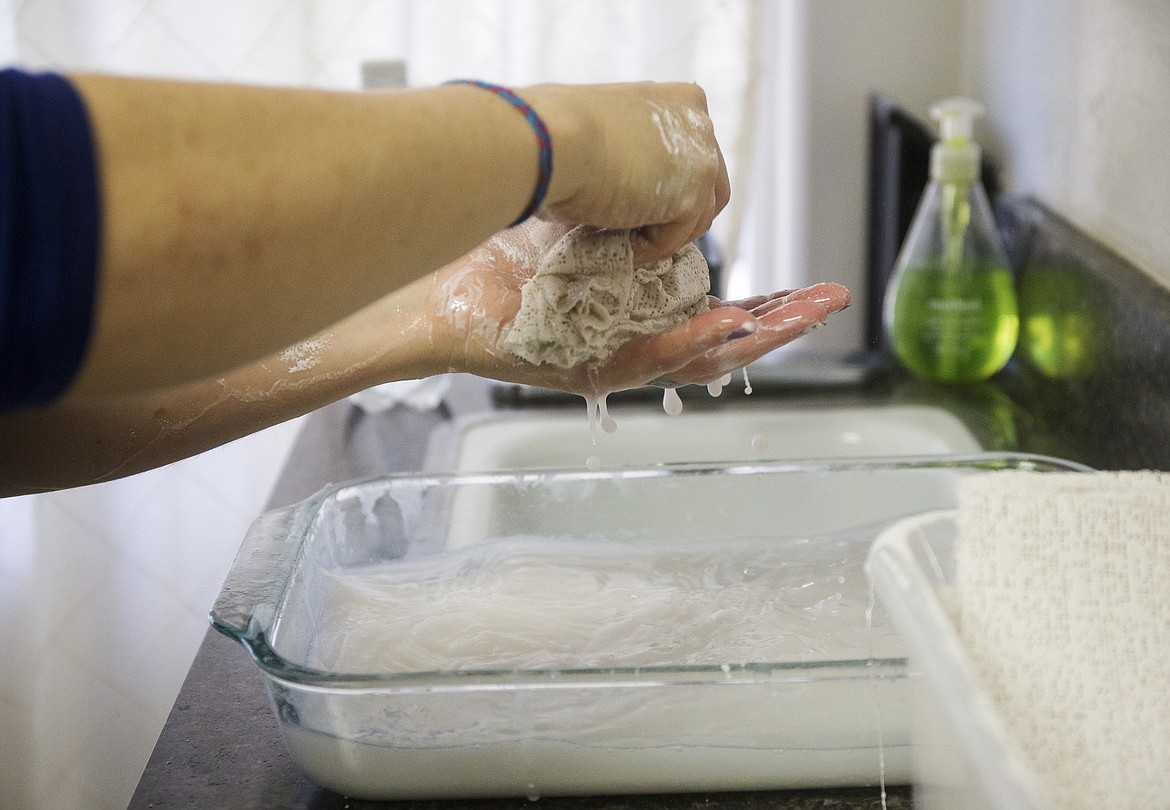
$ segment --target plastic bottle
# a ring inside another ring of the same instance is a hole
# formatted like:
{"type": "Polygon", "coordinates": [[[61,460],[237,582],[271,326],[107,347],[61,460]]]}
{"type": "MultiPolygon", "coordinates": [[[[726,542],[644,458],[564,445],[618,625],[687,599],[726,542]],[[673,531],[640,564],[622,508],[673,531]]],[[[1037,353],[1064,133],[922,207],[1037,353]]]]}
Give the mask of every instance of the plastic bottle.
{"type": "Polygon", "coordinates": [[[915,375],[936,381],[962,383],[984,380],[1003,368],[1012,355],[1018,338],[1019,320],[1015,286],[980,178],[980,149],[971,139],[973,118],[984,110],[980,103],[956,97],[937,104],[930,113],[939,122],[941,139],[931,149],[931,176],[897,260],[885,298],[884,325],[896,356],[915,375]]]}

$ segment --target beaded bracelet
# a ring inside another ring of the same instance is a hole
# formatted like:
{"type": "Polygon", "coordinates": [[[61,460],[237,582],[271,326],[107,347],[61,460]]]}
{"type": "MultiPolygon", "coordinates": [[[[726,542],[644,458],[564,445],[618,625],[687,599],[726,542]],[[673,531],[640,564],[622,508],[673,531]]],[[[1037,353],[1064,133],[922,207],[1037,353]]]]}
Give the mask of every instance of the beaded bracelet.
{"type": "Polygon", "coordinates": [[[465,84],[492,92],[521,112],[532,129],[536,137],[539,149],[539,171],[537,184],[530,202],[524,211],[509,227],[519,224],[534,214],[543,202],[547,194],[551,180],[553,165],[551,140],[545,123],[532,107],[513,91],[505,87],[479,80],[460,79],[447,82],[445,84],[465,84]]]}

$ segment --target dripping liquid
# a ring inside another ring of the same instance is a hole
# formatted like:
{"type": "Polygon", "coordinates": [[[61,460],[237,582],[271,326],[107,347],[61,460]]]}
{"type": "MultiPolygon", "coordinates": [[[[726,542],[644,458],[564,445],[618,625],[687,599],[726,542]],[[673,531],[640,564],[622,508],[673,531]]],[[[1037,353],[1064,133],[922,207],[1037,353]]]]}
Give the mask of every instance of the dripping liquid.
{"type": "Polygon", "coordinates": [[[873,632],[873,613],[875,605],[875,593],[871,583],[869,589],[869,599],[865,615],[870,655],[866,665],[871,668],[870,676],[871,694],[873,701],[875,717],[878,747],[879,784],[881,808],[887,810],[886,769],[883,728],[880,696],[878,688],[877,675],[875,664],[873,632]]]}

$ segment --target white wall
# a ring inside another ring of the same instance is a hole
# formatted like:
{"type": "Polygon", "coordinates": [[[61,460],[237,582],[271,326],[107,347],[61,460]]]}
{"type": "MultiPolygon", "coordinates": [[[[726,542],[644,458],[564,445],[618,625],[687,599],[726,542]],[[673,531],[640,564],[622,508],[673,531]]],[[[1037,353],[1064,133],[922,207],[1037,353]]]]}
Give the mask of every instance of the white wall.
{"type": "MultiPolygon", "coordinates": [[[[124,808],[207,626],[206,615],[249,522],[259,513],[298,429],[294,421],[175,465],[117,482],[35,497],[0,501],[0,808],[124,808]]],[[[741,45],[751,27],[748,4],[726,0],[623,0],[546,3],[542,0],[359,0],[0,0],[0,58],[26,66],[357,89],[365,59],[407,58],[413,80],[430,84],[457,74],[509,82],[544,80],[696,79],[714,84],[711,106],[722,136],[735,143],[742,86],[746,81],[741,45]]]]}
{"type": "MultiPolygon", "coordinates": [[[[776,103],[763,105],[761,137],[765,147],[779,150],[758,160],[753,209],[750,286],[754,290],[832,279],[852,287],[857,304],[864,305],[866,158],[865,102],[871,88],[884,90],[925,121],[932,102],[961,92],[985,101],[989,115],[977,125],[977,136],[1001,171],[1006,191],[1032,195],[1170,287],[1170,2],[1159,0],[801,0],[774,0],[770,7],[766,93],[776,103]]],[[[831,327],[792,343],[786,354],[831,358],[861,347],[864,330],[861,305],[834,318],[831,327]]]]}
{"type": "Polygon", "coordinates": [[[931,104],[961,91],[963,8],[961,0],[774,0],[768,25],[771,30],[765,91],[770,100],[760,105],[762,157],[753,192],[754,236],[750,257],[753,292],[831,279],[848,285],[855,295],[855,308],[833,318],[832,326],[794,342],[785,354],[834,357],[862,349],[864,341],[866,222],[868,179],[868,98],[872,90],[883,90],[925,121],[931,104]],[[768,163],[767,149],[778,150],[768,163]]]}
{"type": "Polygon", "coordinates": [[[1163,0],[968,0],[968,80],[989,106],[990,149],[1006,171],[1010,190],[1033,195],[1170,288],[1170,4],[1163,0]]]}

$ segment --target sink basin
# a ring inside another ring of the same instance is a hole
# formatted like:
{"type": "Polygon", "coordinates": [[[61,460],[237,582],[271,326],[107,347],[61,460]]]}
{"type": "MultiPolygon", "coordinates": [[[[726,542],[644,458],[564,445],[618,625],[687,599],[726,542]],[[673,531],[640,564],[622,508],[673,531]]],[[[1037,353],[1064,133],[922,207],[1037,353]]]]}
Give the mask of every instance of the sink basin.
{"type": "Polygon", "coordinates": [[[594,465],[609,468],[667,463],[848,458],[966,454],[985,449],[962,421],[942,408],[919,405],[846,406],[813,408],[776,405],[741,407],[728,402],[725,407],[685,412],[672,417],[645,403],[612,410],[618,428],[612,434],[590,426],[584,410],[534,409],[502,412],[456,421],[448,432],[435,436],[428,454],[427,469],[460,471],[582,468],[592,456],[594,465]]]}

